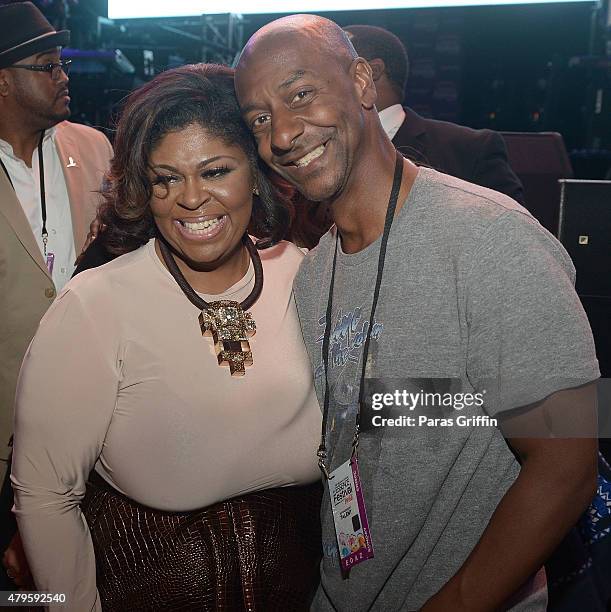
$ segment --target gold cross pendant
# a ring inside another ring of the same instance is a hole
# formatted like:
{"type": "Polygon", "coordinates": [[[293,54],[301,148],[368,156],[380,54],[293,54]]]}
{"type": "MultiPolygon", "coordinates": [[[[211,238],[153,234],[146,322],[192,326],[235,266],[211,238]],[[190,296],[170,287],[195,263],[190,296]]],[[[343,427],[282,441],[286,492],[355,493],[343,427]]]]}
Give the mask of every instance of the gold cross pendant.
{"type": "Polygon", "coordinates": [[[255,323],[250,313],[244,311],[238,302],[226,300],[209,303],[209,308],[202,311],[198,318],[203,336],[212,336],[219,366],[229,365],[231,376],[243,376],[245,372],[245,367],[254,364],[248,338],[254,335],[256,331],[255,323]]]}

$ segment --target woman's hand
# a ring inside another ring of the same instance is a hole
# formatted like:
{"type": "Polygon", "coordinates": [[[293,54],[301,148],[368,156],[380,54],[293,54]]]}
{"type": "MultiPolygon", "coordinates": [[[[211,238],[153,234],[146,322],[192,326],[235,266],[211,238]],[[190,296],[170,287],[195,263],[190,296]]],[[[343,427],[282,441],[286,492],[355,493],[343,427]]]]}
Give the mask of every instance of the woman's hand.
{"type": "Polygon", "coordinates": [[[29,567],[23,548],[19,531],[17,531],[13,537],[3,556],[2,562],[8,576],[18,587],[33,587],[33,582],[29,567]]]}

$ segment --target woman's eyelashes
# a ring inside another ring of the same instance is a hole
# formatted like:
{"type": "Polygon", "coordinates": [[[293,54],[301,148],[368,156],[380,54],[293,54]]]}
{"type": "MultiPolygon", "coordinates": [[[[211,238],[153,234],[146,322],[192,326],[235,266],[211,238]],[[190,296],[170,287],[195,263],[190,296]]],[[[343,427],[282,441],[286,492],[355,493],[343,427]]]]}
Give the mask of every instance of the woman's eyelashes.
{"type": "Polygon", "coordinates": [[[207,178],[214,178],[221,177],[231,172],[231,168],[226,165],[221,165],[223,166],[218,166],[213,168],[209,168],[202,172],[202,177],[207,178]]]}
{"type": "Polygon", "coordinates": [[[166,186],[179,180],[179,177],[172,175],[156,175],[153,180],[153,186],[161,185],[166,186]]]}
{"type": "MultiPolygon", "coordinates": [[[[201,172],[200,176],[205,179],[210,179],[219,178],[231,172],[233,170],[225,165],[205,169],[201,172]]],[[[183,178],[175,175],[155,175],[152,182],[154,186],[160,185],[167,186],[177,183],[183,178]]]]}

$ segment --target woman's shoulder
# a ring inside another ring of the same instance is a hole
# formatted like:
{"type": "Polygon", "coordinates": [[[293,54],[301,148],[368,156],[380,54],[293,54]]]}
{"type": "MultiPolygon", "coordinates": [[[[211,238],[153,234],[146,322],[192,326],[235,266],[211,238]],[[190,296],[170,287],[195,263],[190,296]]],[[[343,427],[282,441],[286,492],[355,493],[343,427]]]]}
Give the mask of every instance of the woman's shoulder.
{"type": "Polygon", "coordinates": [[[277,265],[285,269],[294,269],[295,274],[305,255],[302,249],[301,249],[291,242],[283,240],[270,247],[258,251],[264,266],[277,265]]]}
{"type": "Polygon", "coordinates": [[[274,245],[265,249],[259,250],[264,272],[264,278],[269,281],[273,279],[272,284],[277,288],[285,286],[290,290],[292,290],[293,281],[304,258],[304,254],[302,250],[293,243],[286,241],[281,241],[274,245]]]}
{"type": "Polygon", "coordinates": [[[120,286],[129,286],[131,277],[140,278],[149,260],[147,244],[133,251],[117,257],[108,262],[98,266],[85,269],[74,276],[66,286],[64,290],[69,290],[83,297],[94,296],[116,289],[120,286]]]}

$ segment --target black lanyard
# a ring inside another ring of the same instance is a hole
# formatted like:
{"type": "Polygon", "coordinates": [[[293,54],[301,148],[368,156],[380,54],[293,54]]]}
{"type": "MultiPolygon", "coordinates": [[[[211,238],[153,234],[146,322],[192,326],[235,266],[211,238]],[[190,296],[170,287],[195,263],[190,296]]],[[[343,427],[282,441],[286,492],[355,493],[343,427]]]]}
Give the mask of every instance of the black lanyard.
{"type": "MultiPolygon", "coordinates": [[[[44,255],[46,258],[47,252],[48,233],[46,227],[47,214],[46,209],[45,187],[44,174],[43,147],[43,141],[45,133],[43,129],[38,146],[39,173],[41,209],[42,215],[42,236],[44,255]]],[[[2,159],[0,159],[0,164],[14,190],[15,188],[9,173],[2,159]]]]}
{"type": "MultiPolygon", "coordinates": [[[[355,422],[355,432],[352,445],[354,454],[358,445],[360,429],[360,420],[364,389],[364,384],[370,341],[383,273],[387,244],[394,215],[401,185],[403,168],[403,157],[397,151],[395,169],[392,187],[386,213],[385,223],[379,253],[377,274],[368,329],[362,355],[362,368],[359,387],[359,393],[357,410],[355,422]]],[[[325,321],[325,329],[322,350],[325,382],[324,401],[322,424],[321,441],[317,454],[319,466],[324,475],[329,479],[329,473],[325,462],[327,458],[326,435],[330,401],[330,396],[328,372],[328,365],[332,319],[332,307],[339,237],[339,233],[336,228],[336,239],[325,321]]]]}
{"type": "Polygon", "coordinates": [[[0,157],[0,164],[10,183],[14,191],[14,186],[12,180],[4,163],[0,157]]]}

